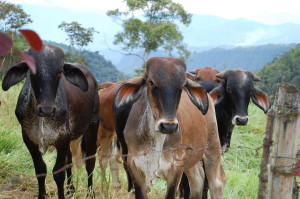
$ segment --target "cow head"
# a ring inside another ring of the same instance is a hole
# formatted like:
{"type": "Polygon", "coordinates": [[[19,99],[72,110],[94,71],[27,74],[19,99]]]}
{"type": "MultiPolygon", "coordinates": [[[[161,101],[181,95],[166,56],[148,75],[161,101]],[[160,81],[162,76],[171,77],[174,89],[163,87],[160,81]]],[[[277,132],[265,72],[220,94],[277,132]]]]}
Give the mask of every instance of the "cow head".
{"type": "Polygon", "coordinates": [[[208,81],[219,82],[219,78],[216,77],[216,73],[217,74],[221,72],[210,67],[204,67],[206,68],[201,68],[197,69],[194,71],[189,71],[190,73],[195,75],[193,79],[198,83],[201,81],[208,81]]]}
{"type": "Polygon", "coordinates": [[[206,114],[208,107],[208,100],[206,91],[199,85],[187,78],[185,73],[186,69],[186,65],[182,60],[175,58],[169,58],[155,57],[148,60],[145,73],[140,77],[132,79],[122,84],[115,93],[114,98],[113,109],[116,114],[129,106],[139,99],[144,89],[146,89],[148,102],[149,101],[155,121],[155,130],[161,133],[170,134],[178,132],[179,126],[176,114],[180,100],[183,88],[188,94],[191,100],[198,109],[204,114],[206,114]]]}
{"type": "Polygon", "coordinates": [[[226,105],[222,108],[229,109],[225,112],[231,113],[233,125],[247,125],[249,121],[248,114],[248,108],[250,97],[255,105],[256,105],[266,113],[270,107],[270,102],[268,97],[266,93],[259,89],[254,87],[254,81],[260,81],[260,78],[253,73],[249,71],[241,70],[227,70],[223,72],[216,75],[219,78],[223,80],[218,86],[209,93],[212,97],[214,101],[216,107],[221,101],[226,105]]]}
{"type": "MultiPolygon", "coordinates": [[[[32,56],[35,62],[36,68],[36,74],[33,74],[30,70],[30,79],[31,85],[36,101],[36,108],[38,115],[42,117],[53,116],[56,110],[56,106],[55,101],[58,88],[62,75],[70,82],[80,88],[84,91],[88,91],[88,83],[86,78],[82,71],[73,65],[68,63],[64,63],[64,52],[60,48],[50,45],[44,45],[43,49],[39,51],[35,51],[35,50],[31,48],[28,50],[28,54],[32,56]]],[[[3,90],[6,91],[12,86],[23,80],[27,74],[28,68],[25,62],[21,62],[16,65],[10,68],[6,74],[3,80],[2,85],[3,90]]]]}

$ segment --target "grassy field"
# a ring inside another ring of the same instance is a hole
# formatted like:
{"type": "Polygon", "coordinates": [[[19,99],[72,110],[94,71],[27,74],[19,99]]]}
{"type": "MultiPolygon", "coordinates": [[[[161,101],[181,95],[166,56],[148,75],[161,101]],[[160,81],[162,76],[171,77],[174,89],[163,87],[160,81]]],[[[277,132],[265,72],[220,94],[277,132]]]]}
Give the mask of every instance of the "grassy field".
{"type": "MultiPolygon", "coordinates": [[[[11,88],[8,92],[0,91],[0,99],[1,103],[0,110],[0,198],[37,198],[38,187],[33,164],[31,157],[22,139],[20,126],[15,116],[14,112],[21,85],[18,85],[11,88]]],[[[250,125],[248,126],[235,128],[232,138],[232,144],[231,148],[223,157],[222,163],[226,174],[227,180],[224,192],[224,198],[229,199],[246,198],[257,198],[259,168],[262,149],[257,155],[255,149],[262,145],[266,121],[266,117],[262,111],[251,103],[249,109],[250,125]]],[[[134,198],[133,193],[127,193],[127,182],[125,173],[121,166],[120,176],[122,188],[118,190],[113,189],[110,185],[110,177],[108,169],[105,175],[101,175],[98,161],[94,173],[94,190],[96,194],[96,198],[109,198],[113,199],[122,198],[120,199],[134,198]]],[[[56,150],[49,150],[44,157],[47,167],[48,175],[46,179],[46,188],[49,198],[55,198],[56,186],[51,173],[56,155],[56,150]]],[[[73,182],[76,188],[76,192],[73,198],[82,198],[86,197],[87,177],[84,167],[77,170],[73,168],[73,182]]],[[[150,198],[164,198],[166,187],[165,181],[158,180],[150,192],[150,198]]]]}

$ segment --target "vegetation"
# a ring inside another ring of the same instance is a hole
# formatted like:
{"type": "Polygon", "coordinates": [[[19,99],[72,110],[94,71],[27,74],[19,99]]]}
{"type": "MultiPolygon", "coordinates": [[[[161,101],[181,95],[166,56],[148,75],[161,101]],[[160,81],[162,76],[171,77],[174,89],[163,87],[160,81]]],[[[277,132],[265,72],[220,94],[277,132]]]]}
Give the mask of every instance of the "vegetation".
{"type": "Polygon", "coordinates": [[[260,70],[259,70],[257,74],[261,77],[262,81],[258,84],[261,89],[265,91],[270,95],[275,95],[278,89],[278,84],[282,82],[286,82],[291,84],[298,88],[300,91],[300,45],[295,46],[297,47],[291,49],[287,52],[283,54],[279,57],[275,57],[272,62],[267,64],[260,70]]]}
{"type": "MultiPolygon", "coordinates": [[[[157,50],[158,48],[163,47],[171,57],[174,49],[177,49],[177,53],[183,57],[181,58],[187,58],[189,55],[186,46],[183,42],[183,36],[179,29],[178,25],[173,22],[177,20],[185,25],[189,25],[191,22],[191,14],[188,14],[184,9],[181,4],[175,3],[170,0],[159,0],[155,1],[151,0],[125,0],[128,10],[123,12],[119,11],[119,9],[107,11],[107,15],[118,21],[123,28],[123,31],[116,34],[114,42],[115,45],[121,44],[123,46],[123,50],[127,52],[127,51],[143,60],[143,68],[148,58],[150,53],[157,50]],[[141,50],[144,52],[142,56],[133,52],[133,50],[141,50]],[[143,13],[142,17],[136,17],[136,13],[141,12],[143,13]]],[[[142,71],[138,70],[136,71],[139,73],[142,71]]]]}
{"type": "MultiPolygon", "coordinates": [[[[0,198],[23,198],[25,194],[27,198],[37,198],[38,187],[33,164],[31,157],[22,139],[20,126],[15,116],[14,111],[16,104],[18,95],[22,86],[21,82],[6,92],[0,91],[0,98],[1,103],[0,110],[0,166],[0,187],[1,193],[0,198]],[[11,182],[11,187],[7,185],[11,182]]],[[[222,162],[227,178],[223,198],[230,199],[240,198],[251,199],[257,198],[259,166],[261,155],[261,151],[256,155],[256,148],[262,145],[265,127],[266,117],[262,111],[251,103],[249,109],[250,125],[243,127],[236,127],[233,133],[231,149],[222,157],[222,162]]],[[[113,199],[123,199],[127,198],[134,199],[134,193],[127,193],[127,184],[126,175],[121,165],[120,173],[121,177],[121,190],[113,189],[110,185],[110,175],[108,169],[105,175],[101,174],[98,160],[94,172],[94,188],[97,198],[104,199],[108,198],[113,199]]],[[[54,165],[56,155],[56,151],[49,150],[45,155],[44,159],[47,163],[48,175],[46,179],[46,188],[49,198],[54,198],[56,190],[56,185],[51,174],[52,169],[54,165]]],[[[86,196],[87,178],[85,167],[78,169],[73,169],[73,182],[76,188],[75,198],[83,198],[86,196]]],[[[152,188],[150,194],[151,199],[163,198],[166,190],[166,183],[162,180],[158,180],[152,188]]]]}
{"type": "MultiPolygon", "coordinates": [[[[109,81],[118,81],[127,78],[123,73],[117,70],[115,66],[110,62],[112,61],[107,61],[98,51],[94,52],[83,50],[80,54],[80,56],[84,57],[86,62],[88,62],[88,66],[99,83],[109,81]]],[[[45,43],[61,47],[66,53],[70,52],[71,51],[70,47],[64,44],[50,41],[44,41],[44,43],[45,43]]],[[[69,60],[67,56],[65,61],[72,62],[75,60],[70,59],[69,60]]]]}
{"type": "Polygon", "coordinates": [[[0,23],[1,27],[0,25],[2,31],[15,32],[22,27],[27,24],[32,23],[32,21],[29,14],[25,13],[20,5],[16,5],[5,1],[0,1],[0,19],[1,19],[0,23]]]}

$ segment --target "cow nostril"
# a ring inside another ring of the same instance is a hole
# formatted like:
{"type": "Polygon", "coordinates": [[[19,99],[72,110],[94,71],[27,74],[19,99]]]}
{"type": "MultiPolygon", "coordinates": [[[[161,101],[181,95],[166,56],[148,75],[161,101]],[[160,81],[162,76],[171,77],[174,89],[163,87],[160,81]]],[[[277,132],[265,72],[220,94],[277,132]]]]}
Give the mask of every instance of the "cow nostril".
{"type": "Polygon", "coordinates": [[[176,124],[172,123],[161,123],[160,126],[160,131],[163,133],[171,134],[172,133],[176,133],[178,130],[178,124],[174,123],[176,124]]]}
{"type": "Polygon", "coordinates": [[[56,106],[39,106],[38,109],[38,115],[42,117],[46,117],[53,116],[55,114],[56,110],[56,106]]]}

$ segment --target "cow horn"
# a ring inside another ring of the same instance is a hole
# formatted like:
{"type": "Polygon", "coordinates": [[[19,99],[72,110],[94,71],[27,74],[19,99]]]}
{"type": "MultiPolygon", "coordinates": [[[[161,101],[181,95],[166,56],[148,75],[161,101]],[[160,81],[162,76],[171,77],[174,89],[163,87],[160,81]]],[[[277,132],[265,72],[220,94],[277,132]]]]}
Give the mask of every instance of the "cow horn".
{"type": "Polygon", "coordinates": [[[225,75],[225,72],[227,71],[222,72],[217,74],[216,73],[216,77],[222,79],[224,79],[225,75]]]}
{"type": "Polygon", "coordinates": [[[253,81],[261,81],[260,77],[257,76],[257,75],[250,71],[246,71],[251,74],[253,81]]]}
{"type": "Polygon", "coordinates": [[[189,73],[194,74],[197,72],[195,71],[189,71],[189,73]]]}
{"type": "Polygon", "coordinates": [[[253,80],[256,81],[261,81],[260,77],[259,77],[253,73],[254,77],[253,75],[253,80]]]}

